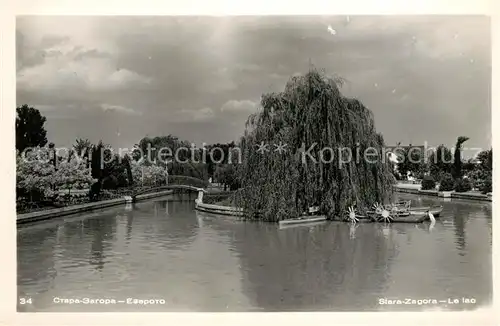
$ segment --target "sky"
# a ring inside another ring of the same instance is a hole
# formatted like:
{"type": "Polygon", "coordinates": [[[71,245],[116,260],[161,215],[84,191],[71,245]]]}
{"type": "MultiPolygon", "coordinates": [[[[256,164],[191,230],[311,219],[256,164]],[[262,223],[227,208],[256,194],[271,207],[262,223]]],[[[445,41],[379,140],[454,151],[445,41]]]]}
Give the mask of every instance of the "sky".
{"type": "Polygon", "coordinates": [[[40,110],[47,118],[46,126],[48,139],[58,147],[71,146],[77,138],[87,138],[93,142],[101,140],[115,147],[131,147],[142,138],[173,134],[183,139],[201,144],[237,140],[243,133],[247,117],[258,109],[262,94],[282,91],[291,75],[306,73],[311,64],[331,75],[340,76],[347,81],[341,90],[344,95],[357,98],[373,112],[377,131],[382,133],[387,144],[421,144],[453,146],[459,135],[471,137],[464,147],[489,149],[491,144],[491,62],[490,19],[485,16],[398,16],[250,16],[242,17],[116,16],[21,16],[17,18],[16,39],[17,105],[27,104],[40,110]]]}

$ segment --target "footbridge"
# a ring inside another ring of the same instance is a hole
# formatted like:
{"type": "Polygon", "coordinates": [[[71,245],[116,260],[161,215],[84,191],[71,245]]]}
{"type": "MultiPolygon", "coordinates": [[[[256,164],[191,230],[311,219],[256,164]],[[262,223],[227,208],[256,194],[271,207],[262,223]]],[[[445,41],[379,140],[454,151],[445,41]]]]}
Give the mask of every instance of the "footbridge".
{"type": "Polygon", "coordinates": [[[137,196],[149,193],[159,192],[159,191],[179,189],[198,193],[202,192],[203,193],[207,193],[208,181],[207,181],[193,177],[178,175],[170,175],[161,183],[157,183],[154,185],[145,186],[139,185],[134,187],[130,189],[124,194],[127,201],[135,202],[137,197],[137,196]]]}

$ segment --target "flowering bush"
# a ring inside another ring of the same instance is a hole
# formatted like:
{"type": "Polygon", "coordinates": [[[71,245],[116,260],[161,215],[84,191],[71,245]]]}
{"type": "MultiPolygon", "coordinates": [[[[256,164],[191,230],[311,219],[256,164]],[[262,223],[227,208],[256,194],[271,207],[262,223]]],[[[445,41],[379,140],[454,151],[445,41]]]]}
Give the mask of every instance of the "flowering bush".
{"type": "Polygon", "coordinates": [[[85,189],[89,188],[92,183],[97,182],[91,175],[91,169],[86,167],[85,162],[75,158],[74,158],[67,162],[61,162],[58,167],[53,176],[55,184],[59,189],[68,189],[70,194],[71,189],[85,189]]]}
{"type": "Polygon", "coordinates": [[[53,177],[55,170],[54,164],[50,161],[50,150],[46,147],[38,147],[26,152],[25,152],[17,156],[16,161],[16,174],[17,188],[23,193],[29,195],[31,201],[35,198],[32,197],[45,197],[51,195],[51,191],[54,185],[54,179],[53,177]]]}
{"type": "Polygon", "coordinates": [[[146,165],[133,161],[131,164],[131,168],[135,186],[136,185],[153,185],[159,183],[165,182],[167,176],[165,168],[157,165],[146,165]]]}
{"type": "Polygon", "coordinates": [[[60,161],[56,169],[53,163],[50,149],[44,147],[42,148],[37,148],[17,156],[16,176],[19,195],[29,195],[30,201],[39,201],[45,198],[50,198],[54,200],[58,198],[70,201],[74,198],[88,196],[85,192],[71,195],[71,189],[87,189],[95,180],[91,177],[90,170],[83,161],[74,158],[69,161],[60,161]],[[60,190],[68,189],[68,193],[60,196],[60,190]]]}

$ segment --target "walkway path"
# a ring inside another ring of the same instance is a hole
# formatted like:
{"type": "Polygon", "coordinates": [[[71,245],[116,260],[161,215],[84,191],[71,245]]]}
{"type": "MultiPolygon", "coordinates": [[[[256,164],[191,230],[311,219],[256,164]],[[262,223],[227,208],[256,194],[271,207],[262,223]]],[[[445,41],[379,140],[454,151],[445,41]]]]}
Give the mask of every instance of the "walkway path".
{"type": "MultiPolygon", "coordinates": [[[[396,191],[401,192],[418,194],[444,197],[442,192],[437,191],[439,190],[421,190],[421,184],[417,184],[401,183],[401,182],[395,185],[396,191]]],[[[464,192],[458,193],[452,190],[450,193],[451,198],[462,199],[478,200],[483,201],[492,201],[492,197],[491,194],[487,195],[483,194],[479,192],[475,191],[464,192]]]]}

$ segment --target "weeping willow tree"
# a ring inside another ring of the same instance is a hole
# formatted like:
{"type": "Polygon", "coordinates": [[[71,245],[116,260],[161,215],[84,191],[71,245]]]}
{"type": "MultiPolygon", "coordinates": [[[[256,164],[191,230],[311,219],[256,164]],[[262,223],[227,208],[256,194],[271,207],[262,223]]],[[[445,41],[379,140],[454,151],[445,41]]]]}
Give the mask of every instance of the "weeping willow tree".
{"type": "Polygon", "coordinates": [[[243,159],[237,170],[242,187],[235,197],[236,204],[244,209],[247,218],[274,221],[292,218],[302,215],[311,206],[319,206],[320,212],[331,219],[343,215],[349,206],[355,206],[361,212],[377,202],[383,202],[391,197],[394,179],[389,163],[383,156],[384,141],[382,135],[376,132],[372,113],[359,100],[343,97],[338,88],[343,84],[341,79],[327,77],[316,69],[311,69],[306,75],[291,77],[283,92],[262,95],[260,110],[248,118],[245,133],[240,142],[243,159]],[[369,161],[364,158],[365,152],[370,147],[369,161]],[[379,157],[373,156],[375,151],[379,157]]]}

